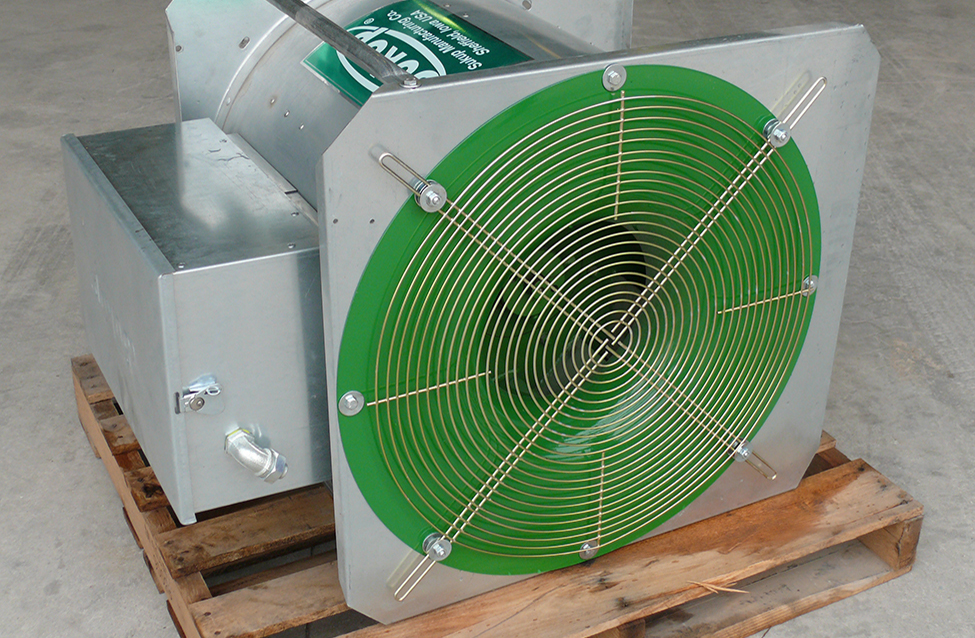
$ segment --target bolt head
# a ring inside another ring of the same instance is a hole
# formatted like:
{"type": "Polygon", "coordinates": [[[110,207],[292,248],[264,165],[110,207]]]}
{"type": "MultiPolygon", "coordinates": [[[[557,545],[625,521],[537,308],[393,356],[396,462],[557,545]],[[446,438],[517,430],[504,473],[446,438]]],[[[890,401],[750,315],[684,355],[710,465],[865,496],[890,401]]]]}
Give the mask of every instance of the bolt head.
{"type": "Polygon", "coordinates": [[[339,411],[344,415],[349,416],[353,416],[359,413],[365,404],[364,396],[359,391],[350,391],[343,395],[339,402],[339,411]]]}
{"type": "Polygon", "coordinates": [[[806,278],[805,278],[802,284],[801,291],[802,296],[808,297],[815,293],[818,287],[818,278],[812,275],[806,278]]]}
{"type": "Polygon", "coordinates": [[[594,540],[595,541],[588,541],[582,544],[580,548],[579,555],[583,560],[589,560],[595,557],[599,547],[598,542],[594,540]]]}
{"type": "Polygon", "coordinates": [[[205,405],[205,399],[201,396],[197,396],[192,399],[189,403],[189,407],[194,411],[198,411],[202,409],[205,405]]]}
{"type": "Polygon", "coordinates": [[[608,91],[613,92],[620,89],[625,84],[627,76],[625,67],[619,64],[613,64],[604,71],[602,78],[603,87],[608,91]]]}

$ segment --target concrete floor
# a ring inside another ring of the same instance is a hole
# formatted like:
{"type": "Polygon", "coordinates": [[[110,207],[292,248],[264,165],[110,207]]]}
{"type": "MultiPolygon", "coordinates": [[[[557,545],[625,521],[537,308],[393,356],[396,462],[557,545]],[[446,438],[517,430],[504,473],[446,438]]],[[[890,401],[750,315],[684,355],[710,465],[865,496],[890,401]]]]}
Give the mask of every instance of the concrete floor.
{"type": "MultiPolygon", "coordinates": [[[[917,565],[910,575],[770,630],[768,637],[975,637],[975,460],[975,340],[972,329],[975,312],[975,122],[970,111],[975,100],[975,5],[969,0],[660,0],[636,1],[636,44],[648,44],[833,20],[865,23],[883,58],[847,295],[825,425],[848,455],[863,457],[926,505],[926,515],[917,565]]],[[[7,636],[172,637],[176,634],[120,513],[119,502],[100,462],[92,456],[76,419],[68,357],[87,351],[80,315],[58,140],[63,133],[85,134],[172,121],[173,113],[163,11],[168,0],[1,0],[0,13],[0,395],[3,450],[0,497],[0,634],[7,636]]]]}

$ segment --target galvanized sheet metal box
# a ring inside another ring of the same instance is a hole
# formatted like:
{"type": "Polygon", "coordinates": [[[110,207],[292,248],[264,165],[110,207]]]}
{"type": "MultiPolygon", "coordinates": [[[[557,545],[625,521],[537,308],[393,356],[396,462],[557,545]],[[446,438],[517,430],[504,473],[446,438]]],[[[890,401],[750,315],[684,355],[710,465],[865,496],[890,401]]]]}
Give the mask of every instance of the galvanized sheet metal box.
{"type": "Polygon", "coordinates": [[[193,523],[200,512],[330,479],[318,230],[309,213],[314,211],[287,184],[264,171],[259,157],[205,119],[84,137],[65,136],[63,143],[73,236],[85,323],[90,347],[182,523],[193,523]],[[256,478],[223,452],[224,436],[241,426],[288,459],[287,477],[270,485],[256,478]],[[180,396],[200,378],[213,377],[221,387],[220,395],[201,411],[187,410],[180,396]]]}

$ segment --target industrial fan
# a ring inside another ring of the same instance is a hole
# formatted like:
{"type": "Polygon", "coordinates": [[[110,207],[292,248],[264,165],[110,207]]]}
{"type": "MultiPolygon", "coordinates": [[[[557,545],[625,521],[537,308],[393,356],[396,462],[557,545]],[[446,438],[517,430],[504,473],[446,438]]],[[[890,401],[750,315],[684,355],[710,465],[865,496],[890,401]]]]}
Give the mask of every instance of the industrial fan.
{"type": "Polygon", "coordinates": [[[851,52],[871,50],[862,30],[845,27],[675,48],[664,52],[613,54],[429,80],[412,92],[388,85],[375,92],[323,156],[319,185],[332,443],[342,582],[347,600],[386,622],[543,571],[585,561],[638,539],[795,487],[817,446],[841,302],[861,165],[849,163],[849,152],[862,157],[869,115],[853,105],[869,105],[873,66],[852,64],[851,52]],[[779,57],[803,61],[777,69],[766,61],[779,57]]]}
{"type": "MultiPolygon", "coordinates": [[[[150,227],[133,211],[171,264],[147,280],[198,283],[193,302],[218,289],[229,316],[246,317],[240,298],[266,299],[299,284],[287,303],[235,328],[240,340],[214,345],[179,297],[161,322],[167,373],[154,387],[142,389],[139,350],[116,307],[103,301],[99,281],[119,276],[98,264],[79,263],[92,311],[120,330],[97,332],[92,349],[115,387],[176,511],[187,524],[202,510],[327,479],[333,487],[340,582],[348,605],[384,623],[407,617],[543,572],[590,560],[624,545],[790,489],[797,484],[818,444],[843,296],[878,61],[863,27],[827,25],[643,50],[627,50],[632,5],[625,1],[325,1],[311,8],[296,0],[175,1],[168,11],[181,117],[174,160],[182,189],[191,157],[245,190],[275,191],[260,208],[275,234],[253,232],[254,251],[219,262],[175,266],[185,246],[154,236],[175,231],[169,222],[150,227]],[[317,210],[320,253],[285,237],[312,207],[317,210]],[[166,433],[139,404],[140,394],[176,398],[175,414],[164,402],[166,433]],[[263,478],[285,462],[295,470],[273,485],[238,482],[244,465],[263,478]],[[287,397],[288,419],[269,417],[267,396],[287,397]],[[281,327],[274,313],[302,318],[281,327]],[[213,34],[199,24],[223,25],[213,34]]],[[[98,138],[67,147],[87,190],[100,189],[89,155],[114,184],[128,163],[98,138]]],[[[221,236],[220,218],[181,198],[180,204],[197,228],[221,236]]],[[[77,216],[103,221],[112,205],[90,207],[77,216]]],[[[105,242],[81,223],[75,241],[105,242]]],[[[230,220],[239,201],[219,209],[230,220]]]]}
{"type": "MultiPolygon", "coordinates": [[[[440,183],[448,194],[431,214],[411,199],[390,222],[358,284],[341,342],[337,377],[342,443],[358,485],[383,522],[406,543],[424,540],[450,549],[449,564],[469,571],[506,574],[538,572],[577,562],[644,535],[703,492],[736,458],[745,458],[770,479],[775,475],[747,446],[768,416],[795,364],[812,314],[820,265],[819,213],[809,173],[794,143],[776,148],[762,132],[784,126],[756,101],[726,82],[681,67],[630,66],[624,88],[607,92],[600,72],[585,73],[528,97],[487,123],[444,157],[425,184],[440,183]]],[[[379,158],[394,176],[406,167],[392,155],[379,158]]]]}

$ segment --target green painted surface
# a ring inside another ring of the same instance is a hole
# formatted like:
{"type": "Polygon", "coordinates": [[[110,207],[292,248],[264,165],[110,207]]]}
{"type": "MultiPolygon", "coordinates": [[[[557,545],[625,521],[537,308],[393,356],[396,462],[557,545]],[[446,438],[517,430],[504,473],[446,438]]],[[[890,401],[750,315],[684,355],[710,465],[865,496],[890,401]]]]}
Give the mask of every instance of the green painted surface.
{"type": "Polygon", "coordinates": [[[354,417],[339,416],[342,441],[354,476],[367,501],[393,533],[419,551],[423,538],[436,530],[455,539],[448,565],[478,573],[531,573],[578,563],[581,544],[598,539],[602,554],[652,531],[698,496],[729,466],[738,441],[753,438],[775,405],[801,350],[815,298],[798,295],[803,279],[820,271],[820,229],[814,187],[794,141],[761,160],[762,127],[772,116],[761,104],[726,81],[675,67],[631,66],[624,94],[605,92],[598,72],[561,82],[511,107],[487,123],[447,155],[429,177],[445,185],[452,203],[441,213],[425,213],[409,198],[384,234],[356,290],[339,352],[338,394],[359,389],[371,405],[354,417]],[[750,164],[755,176],[740,176],[750,164]]]}
{"type": "MultiPolygon", "coordinates": [[[[379,9],[347,26],[347,30],[362,41],[420,79],[501,66],[506,66],[529,60],[527,56],[449,11],[423,0],[404,0],[379,9]]],[[[302,61],[308,69],[334,86],[355,103],[362,105],[379,85],[379,81],[327,44],[321,44],[302,61]]]]}

